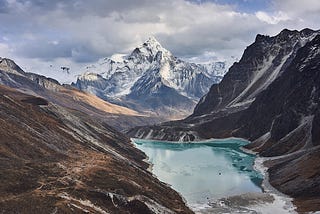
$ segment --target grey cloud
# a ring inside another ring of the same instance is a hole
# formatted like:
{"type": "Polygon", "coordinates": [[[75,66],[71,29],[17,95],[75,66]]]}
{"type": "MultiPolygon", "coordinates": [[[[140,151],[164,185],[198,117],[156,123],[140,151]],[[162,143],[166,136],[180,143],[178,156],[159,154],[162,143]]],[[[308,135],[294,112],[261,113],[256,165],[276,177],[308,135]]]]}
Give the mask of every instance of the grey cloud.
{"type": "Polygon", "coordinates": [[[203,23],[199,23],[196,25],[192,25],[184,30],[171,35],[165,34],[160,34],[160,36],[171,49],[175,53],[180,56],[184,57],[188,56],[189,57],[200,55],[208,51],[233,53],[234,54],[241,53],[244,48],[254,40],[256,34],[263,32],[266,25],[265,23],[261,23],[254,15],[248,15],[234,14],[212,20],[203,23]]]}
{"type": "MultiPolygon", "coordinates": [[[[0,34],[9,38],[15,54],[20,57],[37,58],[47,60],[64,57],[69,58],[75,62],[84,62],[93,61],[119,52],[124,53],[129,51],[151,35],[155,35],[165,47],[180,57],[192,57],[201,55],[207,52],[214,52],[218,55],[240,55],[245,47],[253,41],[257,33],[268,34],[274,34],[284,28],[302,27],[307,24],[313,25],[311,27],[320,27],[314,14],[304,15],[306,10],[299,11],[297,5],[296,17],[290,20],[282,22],[276,25],[271,25],[260,20],[253,14],[248,14],[235,12],[232,7],[222,6],[212,3],[206,3],[202,5],[190,3],[183,0],[89,0],[58,0],[54,1],[40,0],[18,0],[12,5],[8,5],[7,1],[0,1],[0,9],[8,12],[0,14],[0,34]],[[49,43],[54,40],[59,40],[58,44],[49,43]],[[302,17],[304,21],[296,22],[302,17]],[[32,38],[27,39],[28,35],[32,38]]],[[[289,8],[279,4],[274,6],[274,10],[280,10],[289,13],[289,8]]],[[[319,9],[318,5],[313,6],[319,9]]]]}
{"type": "Polygon", "coordinates": [[[95,50],[88,44],[83,43],[75,41],[70,41],[66,40],[60,41],[50,41],[37,39],[33,41],[26,43],[19,43],[14,45],[15,53],[21,57],[30,58],[34,58],[41,59],[45,61],[49,61],[56,58],[69,58],[78,63],[85,63],[94,61],[101,56],[97,54],[95,50]]]}
{"type": "Polygon", "coordinates": [[[72,57],[72,50],[73,44],[71,43],[65,42],[58,44],[48,43],[50,42],[44,41],[40,41],[38,40],[33,42],[23,43],[15,45],[15,48],[16,52],[19,56],[23,56],[29,58],[41,58],[47,60],[60,57],[65,57],[67,58],[72,57]]]}
{"type": "Polygon", "coordinates": [[[44,13],[57,10],[63,10],[65,13],[65,15],[73,17],[73,18],[85,16],[85,15],[106,16],[110,15],[111,12],[118,11],[127,11],[138,7],[142,7],[146,8],[156,2],[155,0],[89,0],[91,1],[85,0],[57,0],[53,1],[41,0],[18,0],[19,3],[25,6],[25,8],[34,10],[38,12],[44,13]]]}
{"type": "Polygon", "coordinates": [[[89,46],[89,48],[84,46],[79,46],[77,47],[72,49],[71,54],[72,52],[72,58],[75,62],[80,63],[88,63],[96,61],[97,59],[101,57],[101,56],[96,53],[94,49],[93,51],[89,46]]]}
{"type": "Polygon", "coordinates": [[[3,13],[7,13],[8,11],[8,6],[9,6],[7,1],[0,1],[0,14],[3,13]]]}

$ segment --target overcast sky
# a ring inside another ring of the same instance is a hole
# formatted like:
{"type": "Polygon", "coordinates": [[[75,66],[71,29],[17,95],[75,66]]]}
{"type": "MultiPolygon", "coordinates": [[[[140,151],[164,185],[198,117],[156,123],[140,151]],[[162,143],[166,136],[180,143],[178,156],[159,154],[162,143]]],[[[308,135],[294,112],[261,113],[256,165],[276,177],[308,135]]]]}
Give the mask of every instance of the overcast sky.
{"type": "Polygon", "coordinates": [[[0,0],[0,56],[12,58],[26,70],[38,73],[42,73],[58,78],[61,82],[64,77],[61,73],[61,66],[71,67],[72,74],[79,73],[85,64],[90,64],[101,58],[110,56],[116,53],[127,53],[147,39],[151,35],[156,37],[163,46],[168,49],[176,56],[195,61],[205,61],[209,59],[223,60],[228,59],[232,56],[240,57],[245,47],[253,42],[257,33],[275,35],[284,28],[300,30],[306,28],[320,29],[320,0],[173,0],[42,0],[0,0]]]}

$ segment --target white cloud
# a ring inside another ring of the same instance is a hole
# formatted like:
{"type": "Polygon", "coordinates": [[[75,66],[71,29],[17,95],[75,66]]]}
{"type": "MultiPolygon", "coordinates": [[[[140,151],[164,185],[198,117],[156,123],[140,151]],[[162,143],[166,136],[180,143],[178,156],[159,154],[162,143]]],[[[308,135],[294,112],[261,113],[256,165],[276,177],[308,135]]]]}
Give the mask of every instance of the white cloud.
{"type": "Polygon", "coordinates": [[[281,11],[278,11],[276,14],[272,15],[271,15],[267,13],[262,11],[259,11],[255,13],[255,14],[259,20],[260,20],[269,24],[275,25],[282,21],[286,21],[290,20],[290,17],[285,13],[281,11]]]}
{"type": "Polygon", "coordinates": [[[319,29],[320,27],[319,19],[320,9],[320,1],[318,0],[305,0],[301,1],[293,0],[283,0],[279,1],[277,0],[273,0],[273,2],[274,10],[281,11],[282,11],[288,15],[291,19],[287,25],[288,26],[294,29],[308,28],[319,29]]]}
{"type": "Polygon", "coordinates": [[[35,73],[49,77],[51,77],[57,80],[61,83],[65,83],[69,84],[72,82],[76,80],[76,76],[85,72],[86,70],[86,63],[75,63],[71,60],[67,58],[56,58],[52,60],[48,61],[40,60],[42,59],[32,58],[34,59],[26,58],[19,58],[14,61],[25,71],[35,73]],[[68,73],[60,68],[62,67],[66,67],[70,68],[69,72],[68,73]]]}
{"type": "Polygon", "coordinates": [[[9,46],[8,44],[4,43],[0,43],[0,57],[8,58],[12,57],[12,51],[9,46]]]}
{"type": "Polygon", "coordinates": [[[305,0],[301,1],[293,0],[285,0],[277,1],[275,0],[273,3],[275,7],[285,11],[288,13],[298,15],[307,15],[311,13],[318,13],[319,15],[320,9],[320,1],[318,0],[305,0]]]}

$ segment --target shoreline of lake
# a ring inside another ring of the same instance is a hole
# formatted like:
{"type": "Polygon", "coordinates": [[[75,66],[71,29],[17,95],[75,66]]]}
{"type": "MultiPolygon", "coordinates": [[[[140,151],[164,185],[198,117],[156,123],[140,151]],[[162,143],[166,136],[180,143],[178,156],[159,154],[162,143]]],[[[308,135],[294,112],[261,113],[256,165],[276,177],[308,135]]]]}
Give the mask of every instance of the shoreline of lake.
{"type": "MultiPolygon", "coordinates": [[[[215,200],[219,205],[223,200],[240,201],[247,200],[248,207],[244,208],[239,206],[239,210],[243,209],[244,212],[245,210],[252,211],[266,211],[270,210],[270,213],[295,213],[295,207],[292,202],[294,199],[280,192],[270,185],[268,178],[267,167],[264,166],[263,163],[266,159],[261,158],[251,151],[243,148],[243,144],[239,143],[239,149],[243,152],[255,156],[255,158],[252,166],[255,170],[263,175],[263,179],[260,188],[263,190],[262,193],[246,193],[238,195],[233,195],[215,200]],[[271,203],[270,197],[274,199],[271,203]],[[256,198],[260,198],[257,202],[256,198]]],[[[201,145],[214,144],[213,140],[220,143],[230,140],[239,140],[243,142],[250,142],[244,139],[238,138],[214,139],[208,139],[208,140],[193,142],[195,141],[186,142],[164,141],[158,140],[154,140],[138,139],[132,138],[131,140],[133,144],[136,144],[136,141],[149,142],[169,143],[170,144],[184,144],[188,145],[193,144],[201,145]]],[[[198,204],[190,204],[183,194],[177,190],[170,184],[164,181],[167,185],[176,190],[186,203],[189,207],[197,213],[209,213],[215,210],[223,208],[224,204],[220,207],[213,207],[214,201],[198,204]]],[[[154,165],[149,159],[149,155],[146,161],[150,166],[154,165]]],[[[159,177],[154,174],[151,167],[149,170],[153,175],[159,179],[159,177]]],[[[230,207],[232,208],[232,204],[230,207]]]]}

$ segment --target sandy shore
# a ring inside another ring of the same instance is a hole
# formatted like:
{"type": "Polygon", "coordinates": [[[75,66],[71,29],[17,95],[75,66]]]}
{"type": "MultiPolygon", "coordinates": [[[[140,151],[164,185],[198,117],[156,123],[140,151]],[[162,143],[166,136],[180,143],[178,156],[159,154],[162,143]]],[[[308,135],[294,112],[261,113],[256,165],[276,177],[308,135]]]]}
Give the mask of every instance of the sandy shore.
{"type": "Polygon", "coordinates": [[[296,207],[292,204],[293,199],[286,195],[278,191],[270,185],[269,181],[269,177],[267,172],[267,168],[263,164],[264,161],[269,160],[266,158],[257,157],[255,161],[254,166],[255,170],[259,171],[264,177],[262,185],[263,193],[245,193],[240,195],[236,195],[218,199],[213,199],[209,200],[207,204],[193,204],[189,205],[194,212],[198,214],[221,213],[235,213],[266,214],[293,214],[297,213],[295,210],[296,207]]]}

